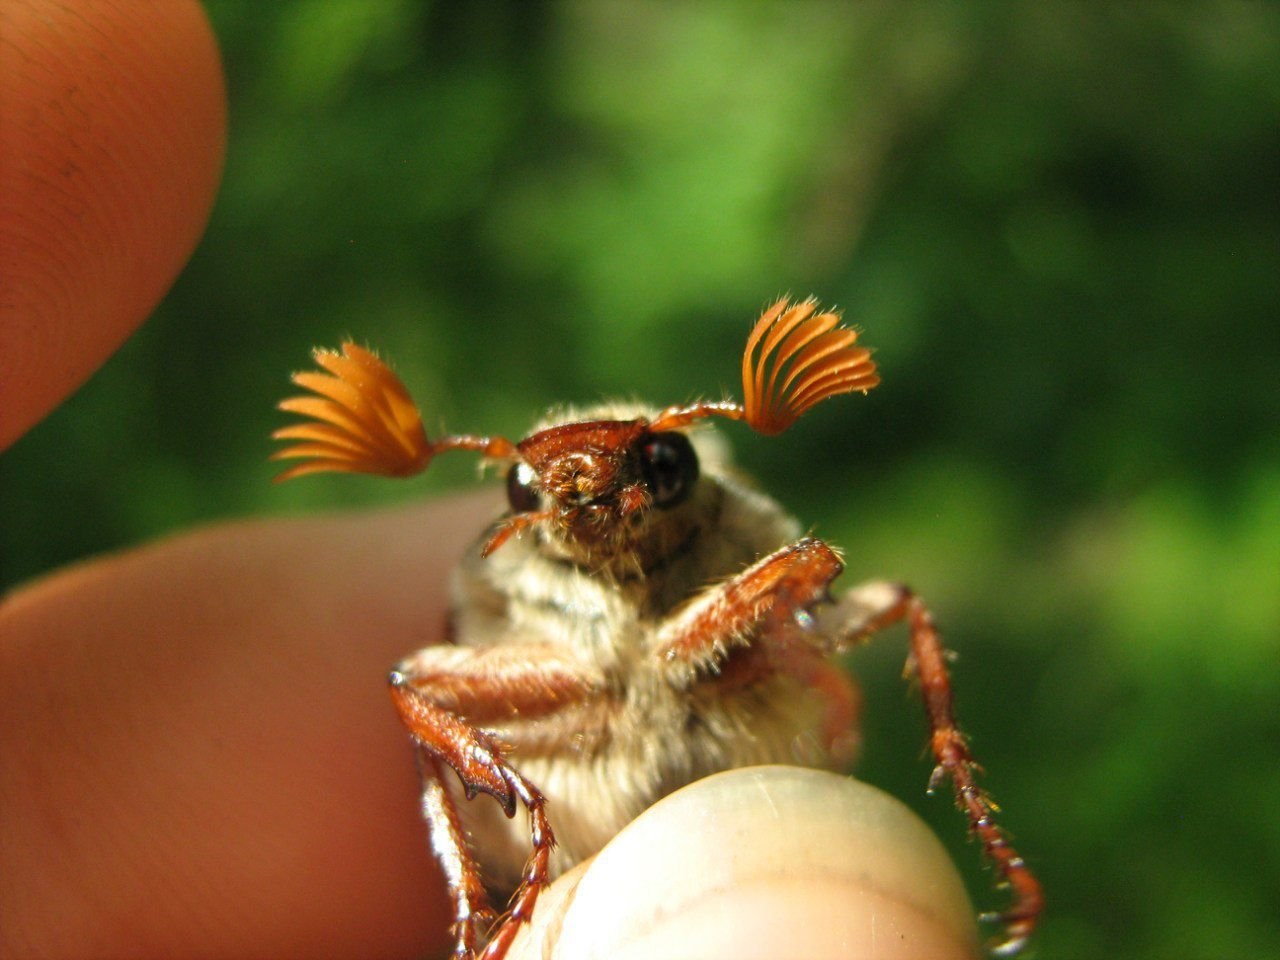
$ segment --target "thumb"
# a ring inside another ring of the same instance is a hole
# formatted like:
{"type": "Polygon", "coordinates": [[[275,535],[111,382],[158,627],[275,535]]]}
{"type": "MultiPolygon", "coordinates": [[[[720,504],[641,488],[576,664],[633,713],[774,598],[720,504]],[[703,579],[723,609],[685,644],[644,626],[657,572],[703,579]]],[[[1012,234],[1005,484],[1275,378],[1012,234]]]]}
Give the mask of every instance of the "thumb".
{"type": "Polygon", "coordinates": [[[820,771],[781,765],[733,770],[703,779],[667,797],[632,822],[593,860],[556,881],[539,902],[530,928],[517,939],[510,956],[575,960],[655,957],[710,958],[810,957],[815,958],[975,958],[979,953],[972,911],[957,870],[931,831],[897,800],[859,781],[820,771]]]}

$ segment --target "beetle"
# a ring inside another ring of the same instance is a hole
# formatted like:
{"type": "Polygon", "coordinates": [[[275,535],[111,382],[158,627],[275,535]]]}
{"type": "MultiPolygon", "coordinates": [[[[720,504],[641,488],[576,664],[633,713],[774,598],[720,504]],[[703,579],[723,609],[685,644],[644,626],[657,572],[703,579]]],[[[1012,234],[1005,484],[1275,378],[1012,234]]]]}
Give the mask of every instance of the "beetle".
{"type": "Polygon", "coordinates": [[[701,401],[657,409],[629,403],[553,411],[517,443],[500,436],[451,435],[429,440],[407,388],[375,354],[352,343],[313,354],[320,370],[294,374],[293,381],[311,393],[284,400],[280,409],[307,418],[272,434],[288,443],[273,458],[296,461],[277,480],[326,471],[406,476],[422,472],[440,453],[467,449],[505,467],[509,508],[468,552],[455,573],[449,642],[409,654],[389,674],[390,696],[414,743],[431,848],[444,869],[454,909],[455,957],[501,960],[550,878],[599,850],[622,827],[662,796],[709,773],[758,763],[797,762],[835,768],[849,760],[856,737],[856,691],[831,656],[896,623],[906,623],[911,641],[906,672],[919,681],[935,764],[928,788],[950,779],[957,804],[1014,901],[1003,913],[983,917],[1005,925],[993,952],[1013,955],[1028,942],[1043,906],[1042,886],[995,820],[996,807],[977,781],[977,765],[955,720],[946,653],[928,607],[906,585],[874,580],[832,598],[829,587],[844,568],[840,556],[734,471],[709,419],[739,420],[763,435],[781,434],[814,405],[839,394],[867,392],[881,382],[870,352],[835,312],[784,296],[766,308],[749,333],[742,360],[743,401],[701,401]],[[483,879],[512,893],[507,912],[495,920],[483,879]],[[807,737],[820,749],[798,757],[795,745],[807,737]],[[467,803],[483,792],[497,803],[467,803]]]}

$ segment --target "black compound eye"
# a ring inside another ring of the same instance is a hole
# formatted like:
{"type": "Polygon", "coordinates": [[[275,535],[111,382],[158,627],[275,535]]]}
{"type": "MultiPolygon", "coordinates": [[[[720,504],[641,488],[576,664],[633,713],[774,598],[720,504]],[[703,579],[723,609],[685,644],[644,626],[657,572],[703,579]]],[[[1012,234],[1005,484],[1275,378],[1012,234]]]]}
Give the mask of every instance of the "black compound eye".
{"type": "Polygon", "coordinates": [[[691,492],[699,476],[699,464],[691,443],[684,434],[675,432],[662,432],[651,435],[641,448],[641,468],[653,497],[654,505],[660,508],[672,507],[683,501],[691,492]]]}
{"type": "Polygon", "coordinates": [[[527,463],[519,462],[512,466],[507,475],[507,495],[510,507],[516,513],[532,512],[539,509],[541,505],[536,486],[538,475],[527,463]]]}

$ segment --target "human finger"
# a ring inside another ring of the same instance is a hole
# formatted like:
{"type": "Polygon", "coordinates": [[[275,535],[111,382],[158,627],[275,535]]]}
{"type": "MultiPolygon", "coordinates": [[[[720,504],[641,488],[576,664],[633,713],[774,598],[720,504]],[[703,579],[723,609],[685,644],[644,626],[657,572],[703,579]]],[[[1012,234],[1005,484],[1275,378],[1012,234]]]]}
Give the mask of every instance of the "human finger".
{"type": "Polygon", "coordinates": [[[385,691],[385,672],[405,652],[442,639],[449,569],[496,507],[491,492],[378,513],[221,525],[74,567],[17,591],[0,608],[0,955],[323,956],[417,955],[447,943],[448,914],[443,884],[426,847],[411,751],[385,691]]]}
{"type": "Polygon", "coordinates": [[[972,958],[979,955],[973,914],[958,873],[933,833],[897,800],[859,781],[815,770],[776,766],[741,769],[706,778],[664,799],[627,827],[594,860],[558,881],[540,903],[531,929],[518,939],[510,960],[668,957],[688,960],[730,958],[972,958]]]}
{"type": "Polygon", "coordinates": [[[109,0],[8,0],[0,6],[0,125],[3,147],[0,151],[0,450],[4,449],[86,379],[153,310],[192,251],[206,223],[221,170],[225,135],[225,97],[217,48],[203,11],[195,0],[171,0],[145,6],[109,0]]]}

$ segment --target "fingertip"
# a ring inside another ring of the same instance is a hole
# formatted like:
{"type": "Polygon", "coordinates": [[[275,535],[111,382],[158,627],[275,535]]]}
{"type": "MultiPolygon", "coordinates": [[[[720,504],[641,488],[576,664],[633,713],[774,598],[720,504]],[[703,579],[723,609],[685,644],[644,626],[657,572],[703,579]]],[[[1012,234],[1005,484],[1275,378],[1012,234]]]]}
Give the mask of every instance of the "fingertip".
{"type": "Polygon", "coordinates": [[[0,59],[0,128],[5,132],[0,166],[0,450],[16,439],[92,373],[155,308],[194,248],[208,217],[222,169],[227,107],[215,37],[196,0],[176,0],[148,6],[143,19],[134,4],[95,0],[60,3],[20,0],[0,9],[6,51],[0,59]]]}
{"type": "Polygon", "coordinates": [[[665,799],[632,823],[587,867],[570,893],[548,903],[538,934],[555,940],[556,959],[667,957],[976,957],[979,953],[972,911],[956,869],[931,831],[898,801],[864,783],[818,771],[787,767],[765,767],[732,771],[707,778],[665,799]]]}

